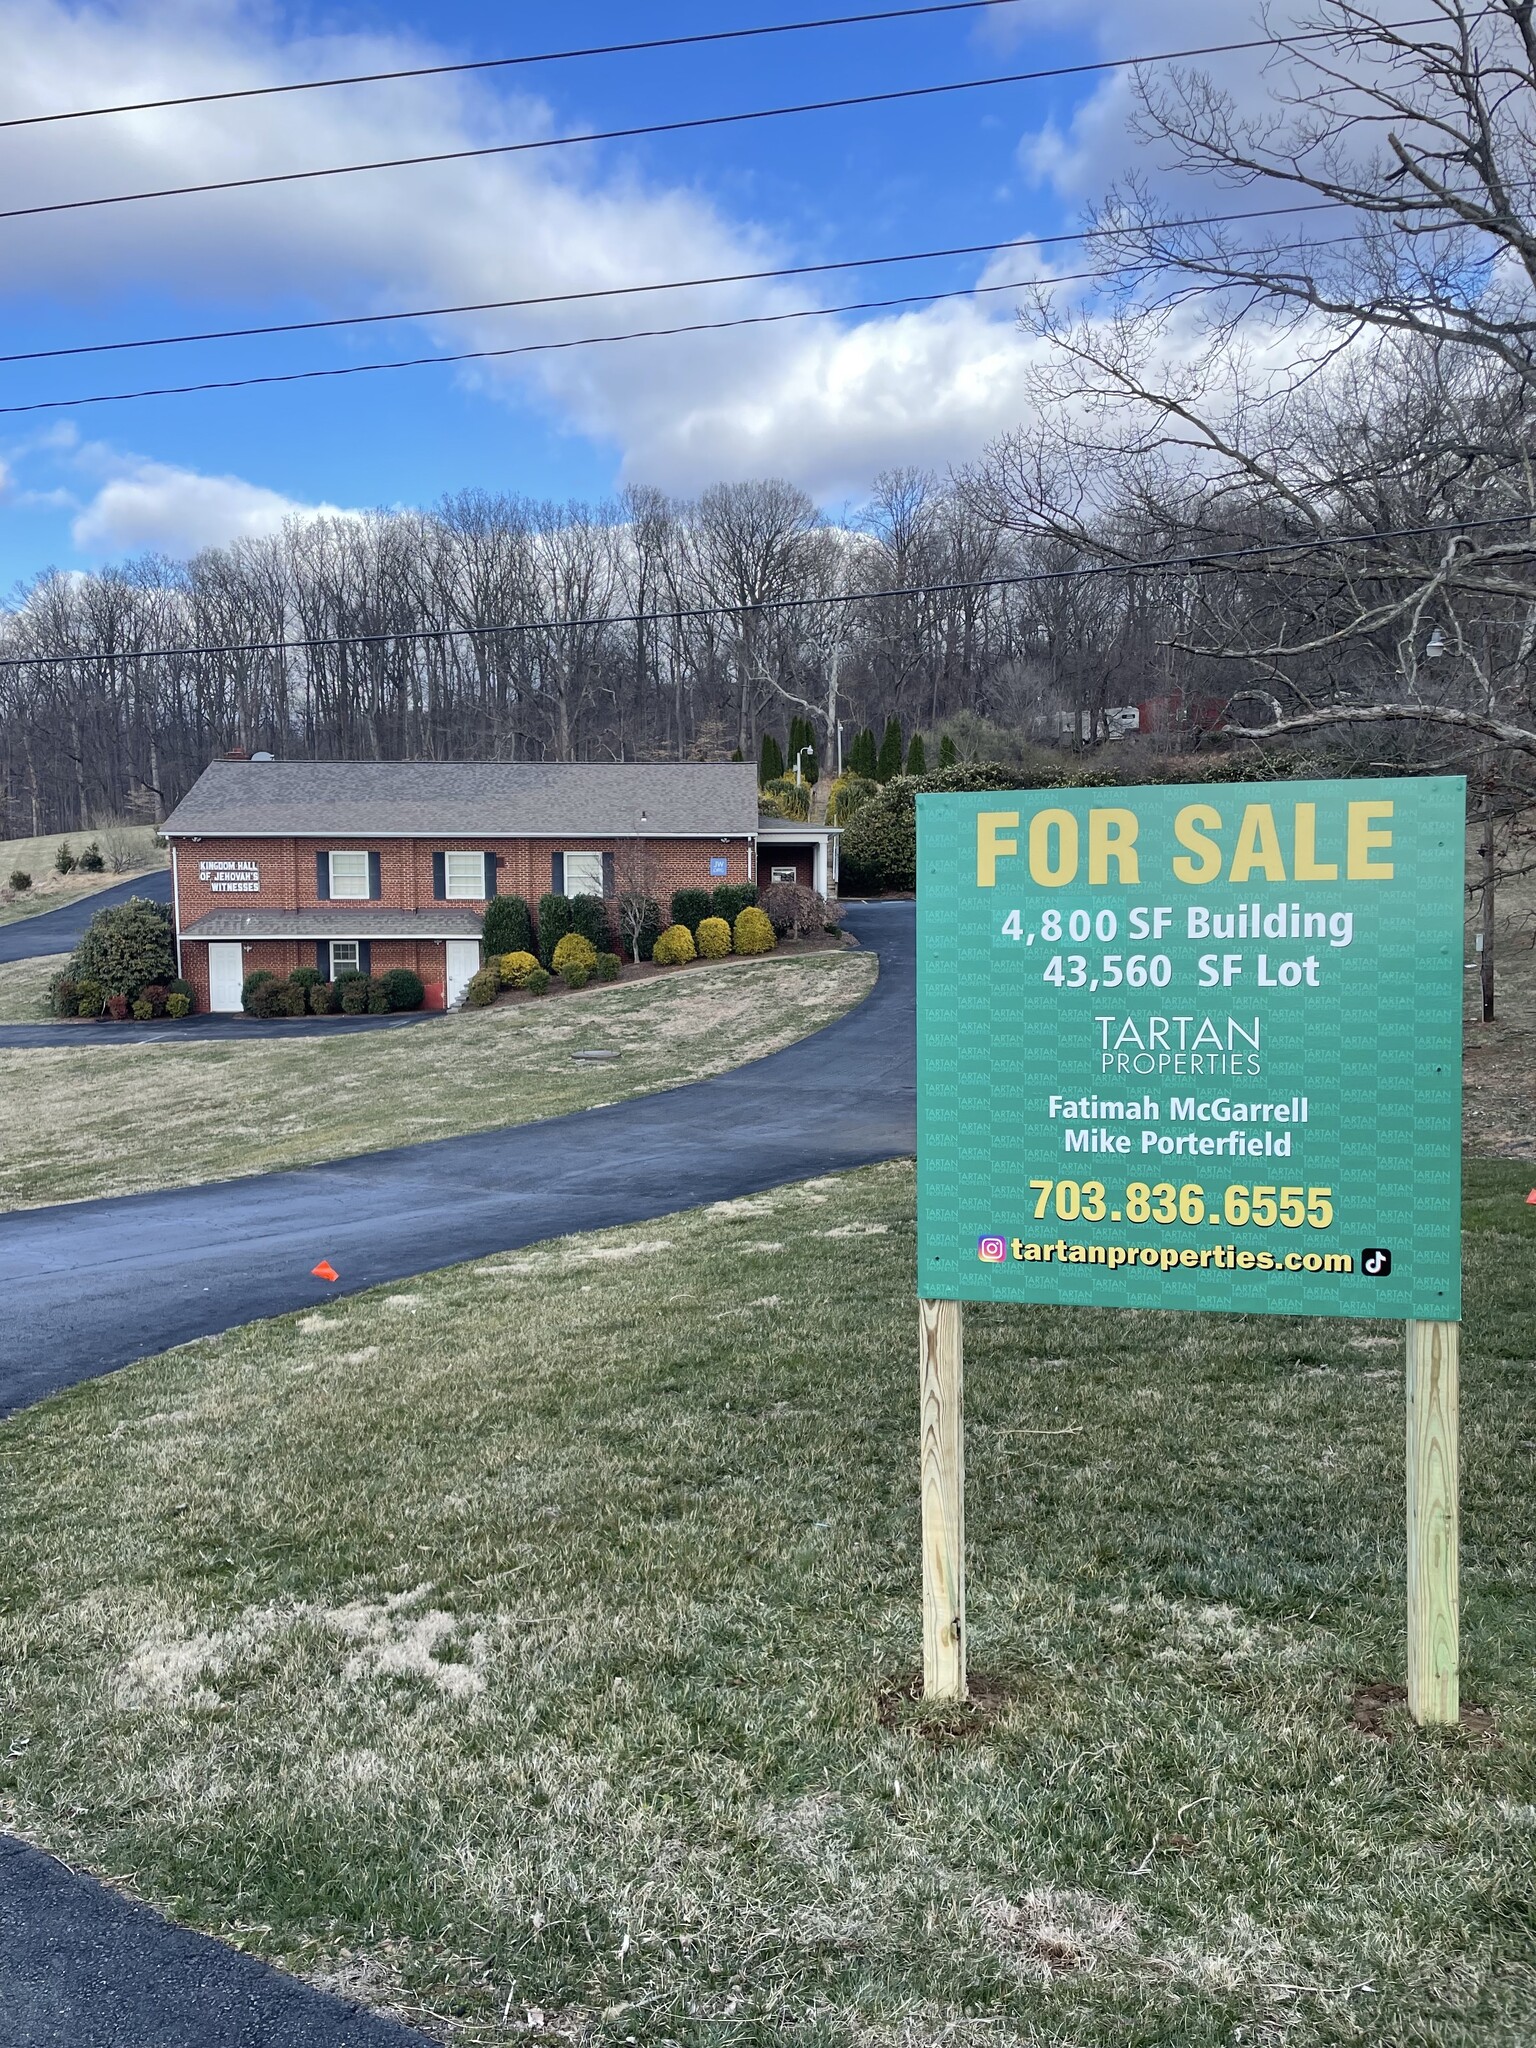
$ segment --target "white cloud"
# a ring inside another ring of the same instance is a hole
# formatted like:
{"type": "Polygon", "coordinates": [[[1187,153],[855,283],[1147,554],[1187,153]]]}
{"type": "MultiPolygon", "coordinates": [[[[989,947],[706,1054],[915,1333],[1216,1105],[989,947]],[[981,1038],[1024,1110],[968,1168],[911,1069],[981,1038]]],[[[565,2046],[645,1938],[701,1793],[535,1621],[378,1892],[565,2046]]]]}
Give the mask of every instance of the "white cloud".
{"type": "MultiPolygon", "coordinates": [[[[112,291],[176,293],[199,309],[301,300],[320,314],[528,295],[769,266],[799,254],[763,225],[731,219],[699,189],[666,186],[596,152],[574,151],[405,170],[5,223],[8,287],[98,304],[112,291]]],[[[859,490],[885,464],[963,461],[1022,415],[1028,352],[1004,294],[988,301],[645,342],[469,367],[455,374],[486,395],[533,396],[560,426],[618,448],[621,475],[687,491],[721,475],[786,473],[828,499],[859,490]]],[[[582,126],[584,112],[471,76],[197,108],[0,134],[0,190],[43,201],[507,141],[582,126]]],[[[277,38],[270,14],[236,0],[139,0],[88,10],[61,0],[0,0],[1,114],[433,61],[445,52],[405,32],[277,38]]],[[[75,524],[82,547],[167,546],[178,532],[205,540],[270,528],[295,507],[252,484],[148,465],[109,481],[75,524]]],[[[423,322],[427,342],[444,350],[496,347],[682,321],[788,311],[812,301],[807,288],[761,283],[578,306],[423,322]]],[[[1038,182],[1073,200],[1125,160],[1126,81],[1119,76],[1095,93],[1066,135],[1028,138],[1021,147],[1038,182]]],[[[1237,26],[1216,0],[1106,0],[1093,32],[1106,50],[1221,39],[1237,26]]],[[[1029,0],[986,21],[988,35],[1064,18],[1065,0],[1029,0]]],[[[358,343],[372,353],[417,353],[424,335],[391,327],[358,343]]]]}
{"type": "Polygon", "coordinates": [[[106,482],[72,524],[72,539],[81,552],[98,556],[149,551],[184,557],[202,548],[271,535],[292,517],[343,516],[339,507],[305,505],[272,490],[234,476],[213,476],[148,460],[128,461],[106,482]]]}

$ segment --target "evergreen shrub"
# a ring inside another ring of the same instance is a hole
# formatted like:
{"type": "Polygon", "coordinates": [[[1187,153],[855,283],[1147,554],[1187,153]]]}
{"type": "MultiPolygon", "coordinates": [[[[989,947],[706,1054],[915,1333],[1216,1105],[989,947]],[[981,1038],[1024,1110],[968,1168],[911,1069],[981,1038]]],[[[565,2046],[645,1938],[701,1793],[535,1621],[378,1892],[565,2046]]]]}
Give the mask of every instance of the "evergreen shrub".
{"type": "Polygon", "coordinates": [[[601,896],[581,895],[572,899],[572,933],[584,937],[591,945],[595,954],[608,945],[611,936],[607,904],[601,896]]]}
{"type": "Polygon", "coordinates": [[[652,957],[658,965],[671,966],[686,964],[697,956],[693,936],[684,924],[674,924],[663,931],[656,939],[652,957]]]}
{"type": "Polygon", "coordinates": [[[579,990],[585,987],[591,978],[593,968],[578,959],[570,959],[561,971],[564,981],[570,990],[579,990]]]}
{"type": "Polygon", "coordinates": [[[690,887],[677,890],[671,900],[671,924],[684,926],[692,933],[696,933],[701,922],[711,914],[712,906],[711,891],[701,888],[690,887]]]}
{"type": "Polygon", "coordinates": [[[166,1013],[169,1018],[176,1020],[184,1019],[191,1013],[192,999],[189,994],[178,991],[173,991],[167,996],[166,1013]]]}
{"type": "Polygon", "coordinates": [[[92,873],[100,873],[105,871],[106,861],[98,843],[93,839],[79,856],[77,865],[81,871],[92,873]]]}
{"type": "Polygon", "coordinates": [[[563,975],[571,965],[580,965],[590,974],[596,964],[597,948],[581,933],[572,930],[562,938],[554,949],[550,964],[554,972],[563,975]]]}
{"type": "Polygon", "coordinates": [[[742,909],[757,903],[758,892],[756,885],[751,883],[725,883],[718,885],[713,894],[713,914],[732,924],[742,909]]]}
{"type": "Polygon", "coordinates": [[[100,982],[104,988],[136,997],[147,983],[167,984],[177,971],[170,907],[137,896],[124,903],[97,911],[68,964],[74,973],[100,982]]]}
{"type": "Polygon", "coordinates": [[[62,876],[68,875],[77,866],[77,859],[67,839],[60,842],[54,858],[54,866],[57,873],[62,876]]]}
{"type": "Polygon", "coordinates": [[[540,961],[547,969],[551,964],[555,949],[563,937],[573,929],[573,916],[571,899],[563,894],[547,893],[539,898],[537,926],[537,950],[540,961]]]}
{"type": "Polygon", "coordinates": [[[760,788],[770,781],[783,775],[785,765],[782,751],[775,736],[766,732],[761,739],[758,767],[758,779],[760,788]]]}
{"type": "Polygon", "coordinates": [[[609,951],[603,951],[597,955],[596,972],[599,980],[609,983],[619,980],[622,970],[622,962],[619,954],[609,951]]]}
{"type": "Polygon", "coordinates": [[[764,785],[759,795],[764,807],[788,819],[803,821],[809,819],[811,794],[809,784],[797,785],[790,776],[785,776],[764,785]]]}
{"type": "Polygon", "coordinates": [[[552,977],[543,967],[536,967],[526,976],[524,987],[531,995],[542,996],[548,991],[552,977]]]}
{"type": "Polygon", "coordinates": [[[300,966],[291,971],[288,978],[294,984],[308,989],[318,984],[323,978],[321,972],[313,966],[300,966]]]}
{"type": "Polygon", "coordinates": [[[155,1013],[152,1003],[142,995],[130,1005],[133,1018],[137,1021],[149,1021],[154,1017],[155,1013]]]}
{"type": "Polygon", "coordinates": [[[730,924],[723,918],[712,915],[701,919],[696,932],[695,939],[698,956],[705,959],[718,959],[728,956],[732,950],[732,936],[730,924]]]}
{"type": "Polygon", "coordinates": [[[247,1014],[256,1015],[270,1014],[269,1012],[255,1008],[255,1001],[263,987],[276,982],[277,977],[271,970],[257,969],[246,975],[242,984],[242,1008],[247,1014]]]}
{"type": "Polygon", "coordinates": [[[520,988],[526,986],[526,977],[540,966],[537,958],[531,951],[520,949],[504,953],[496,962],[501,983],[503,987],[520,988]]]}
{"type": "Polygon", "coordinates": [[[421,1008],[425,998],[424,984],[417,972],[403,967],[397,967],[384,973],[379,983],[391,1011],[411,1011],[421,1008]]]}
{"type": "Polygon", "coordinates": [[[468,1007],[480,1008],[489,1006],[494,1003],[499,989],[499,977],[495,968],[489,965],[481,968],[469,981],[464,1001],[468,1007]]]}
{"type": "Polygon", "coordinates": [[[116,1021],[124,1021],[129,1014],[130,1000],[126,994],[115,993],[108,996],[106,1006],[108,1014],[116,1021]]]}
{"type": "Polygon", "coordinates": [[[33,886],[33,877],[29,872],[18,868],[12,871],[9,877],[9,885],[13,891],[19,894],[28,892],[33,886]]]}
{"type": "Polygon", "coordinates": [[[1022,781],[1018,771],[1000,764],[983,762],[958,765],[919,777],[897,777],[854,815],[845,829],[839,852],[843,893],[914,890],[916,858],[916,796],[928,792],[979,792],[1026,787],[1109,787],[1110,777],[1091,771],[1054,771],[1022,781]]]}
{"type": "Polygon", "coordinates": [[[351,1015],[366,1014],[370,1006],[371,988],[371,978],[356,970],[344,978],[338,977],[335,986],[339,993],[338,1006],[342,1014],[351,1015]]]}
{"type": "Polygon", "coordinates": [[[319,981],[312,985],[308,992],[310,1012],[315,1015],[325,1015],[333,1013],[337,1006],[337,1000],[333,984],[325,981],[319,981]]]}
{"type": "Polygon", "coordinates": [[[772,923],[764,912],[755,906],[746,906],[737,916],[733,932],[734,949],[740,955],[752,955],[765,953],[774,949],[777,942],[772,923]]]}
{"type": "Polygon", "coordinates": [[[527,903],[522,897],[498,895],[488,903],[483,920],[483,943],[486,957],[515,953],[532,954],[534,945],[532,917],[527,903]]]}

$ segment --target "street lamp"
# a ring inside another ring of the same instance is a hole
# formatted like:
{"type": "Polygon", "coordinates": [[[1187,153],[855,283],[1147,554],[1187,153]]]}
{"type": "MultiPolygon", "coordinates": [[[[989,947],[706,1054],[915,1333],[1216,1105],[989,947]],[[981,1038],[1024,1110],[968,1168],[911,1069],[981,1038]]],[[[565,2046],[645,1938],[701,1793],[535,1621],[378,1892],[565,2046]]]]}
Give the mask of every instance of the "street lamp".
{"type": "Polygon", "coordinates": [[[813,743],[801,747],[796,754],[794,762],[794,775],[797,788],[802,786],[801,760],[807,754],[814,754],[815,750],[813,743]]]}

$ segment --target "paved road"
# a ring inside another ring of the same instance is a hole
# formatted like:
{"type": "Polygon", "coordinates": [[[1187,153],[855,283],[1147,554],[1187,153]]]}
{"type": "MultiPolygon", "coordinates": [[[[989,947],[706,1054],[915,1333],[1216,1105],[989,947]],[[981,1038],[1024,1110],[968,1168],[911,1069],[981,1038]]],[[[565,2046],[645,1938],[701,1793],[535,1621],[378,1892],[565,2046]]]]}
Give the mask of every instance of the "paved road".
{"type": "Polygon", "coordinates": [[[0,1836],[0,2042],[7,2048],[432,2048],[424,2035],[322,1993],[224,1945],[177,1926],[20,1842],[0,1836]]]}
{"type": "MultiPolygon", "coordinates": [[[[875,993],[828,1029],[749,1066],[688,1088],[574,1116],[270,1177],[0,1217],[0,1412],[173,1343],[248,1319],[308,1305],[327,1292],[308,1270],[325,1253],[353,1290],[573,1230],[612,1226],[913,1150],[915,1114],[913,917],[910,904],[853,909],[847,925],[881,956],[875,993]]],[[[315,1993],[296,1981],[170,1923],[18,1842],[0,1836],[0,2043],[5,2048],[431,2048],[424,2036],[315,1993]]]]}
{"type": "Polygon", "coordinates": [[[73,903],[0,926],[0,963],[57,953],[62,954],[72,952],[98,910],[141,896],[169,904],[171,900],[171,876],[168,868],[142,876],[82,898],[73,903]]]}
{"type": "Polygon", "coordinates": [[[0,1414],[145,1355],[253,1319],[309,1306],[331,1292],[309,1272],[322,1257],[332,1261],[345,1293],[573,1231],[607,1228],[912,1151],[915,1143],[914,963],[912,906],[892,903],[850,909],[847,926],[880,954],[881,972],[872,996],[828,1028],[762,1060],[686,1088],[542,1122],[378,1153],[274,1175],[0,1215],[0,1414]]]}

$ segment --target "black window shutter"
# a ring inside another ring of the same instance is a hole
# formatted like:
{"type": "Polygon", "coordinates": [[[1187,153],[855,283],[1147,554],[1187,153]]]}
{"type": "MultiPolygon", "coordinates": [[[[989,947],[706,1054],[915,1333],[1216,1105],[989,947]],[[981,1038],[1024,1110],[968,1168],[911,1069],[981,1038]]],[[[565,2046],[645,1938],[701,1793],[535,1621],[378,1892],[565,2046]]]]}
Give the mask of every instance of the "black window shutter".
{"type": "Polygon", "coordinates": [[[330,976],[329,955],[329,942],[324,940],[317,940],[315,946],[315,967],[323,979],[329,980],[330,976]]]}
{"type": "Polygon", "coordinates": [[[440,851],[433,854],[433,886],[435,899],[441,901],[446,899],[446,854],[440,851]]]}
{"type": "Polygon", "coordinates": [[[316,892],[318,901],[329,901],[331,896],[330,883],[329,855],[328,851],[317,851],[315,855],[316,873],[316,892]]]}
{"type": "Polygon", "coordinates": [[[371,942],[362,939],[359,943],[359,967],[362,974],[367,975],[371,973],[371,942]]]}
{"type": "Polygon", "coordinates": [[[562,896],[565,892],[565,857],[563,851],[555,850],[551,856],[551,892],[562,896]]]}
{"type": "Polygon", "coordinates": [[[376,852],[369,852],[368,857],[368,891],[370,899],[378,899],[381,895],[380,855],[376,852]]]}
{"type": "Polygon", "coordinates": [[[615,859],[612,853],[605,852],[602,856],[603,894],[605,898],[612,898],[615,893],[615,859]]]}
{"type": "Polygon", "coordinates": [[[485,852],[484,857],[484,895],[487,901],[495,897],[498,892],[497,877],[497,869],[500,863],[499,856],[493,852],[485,852]]]}

